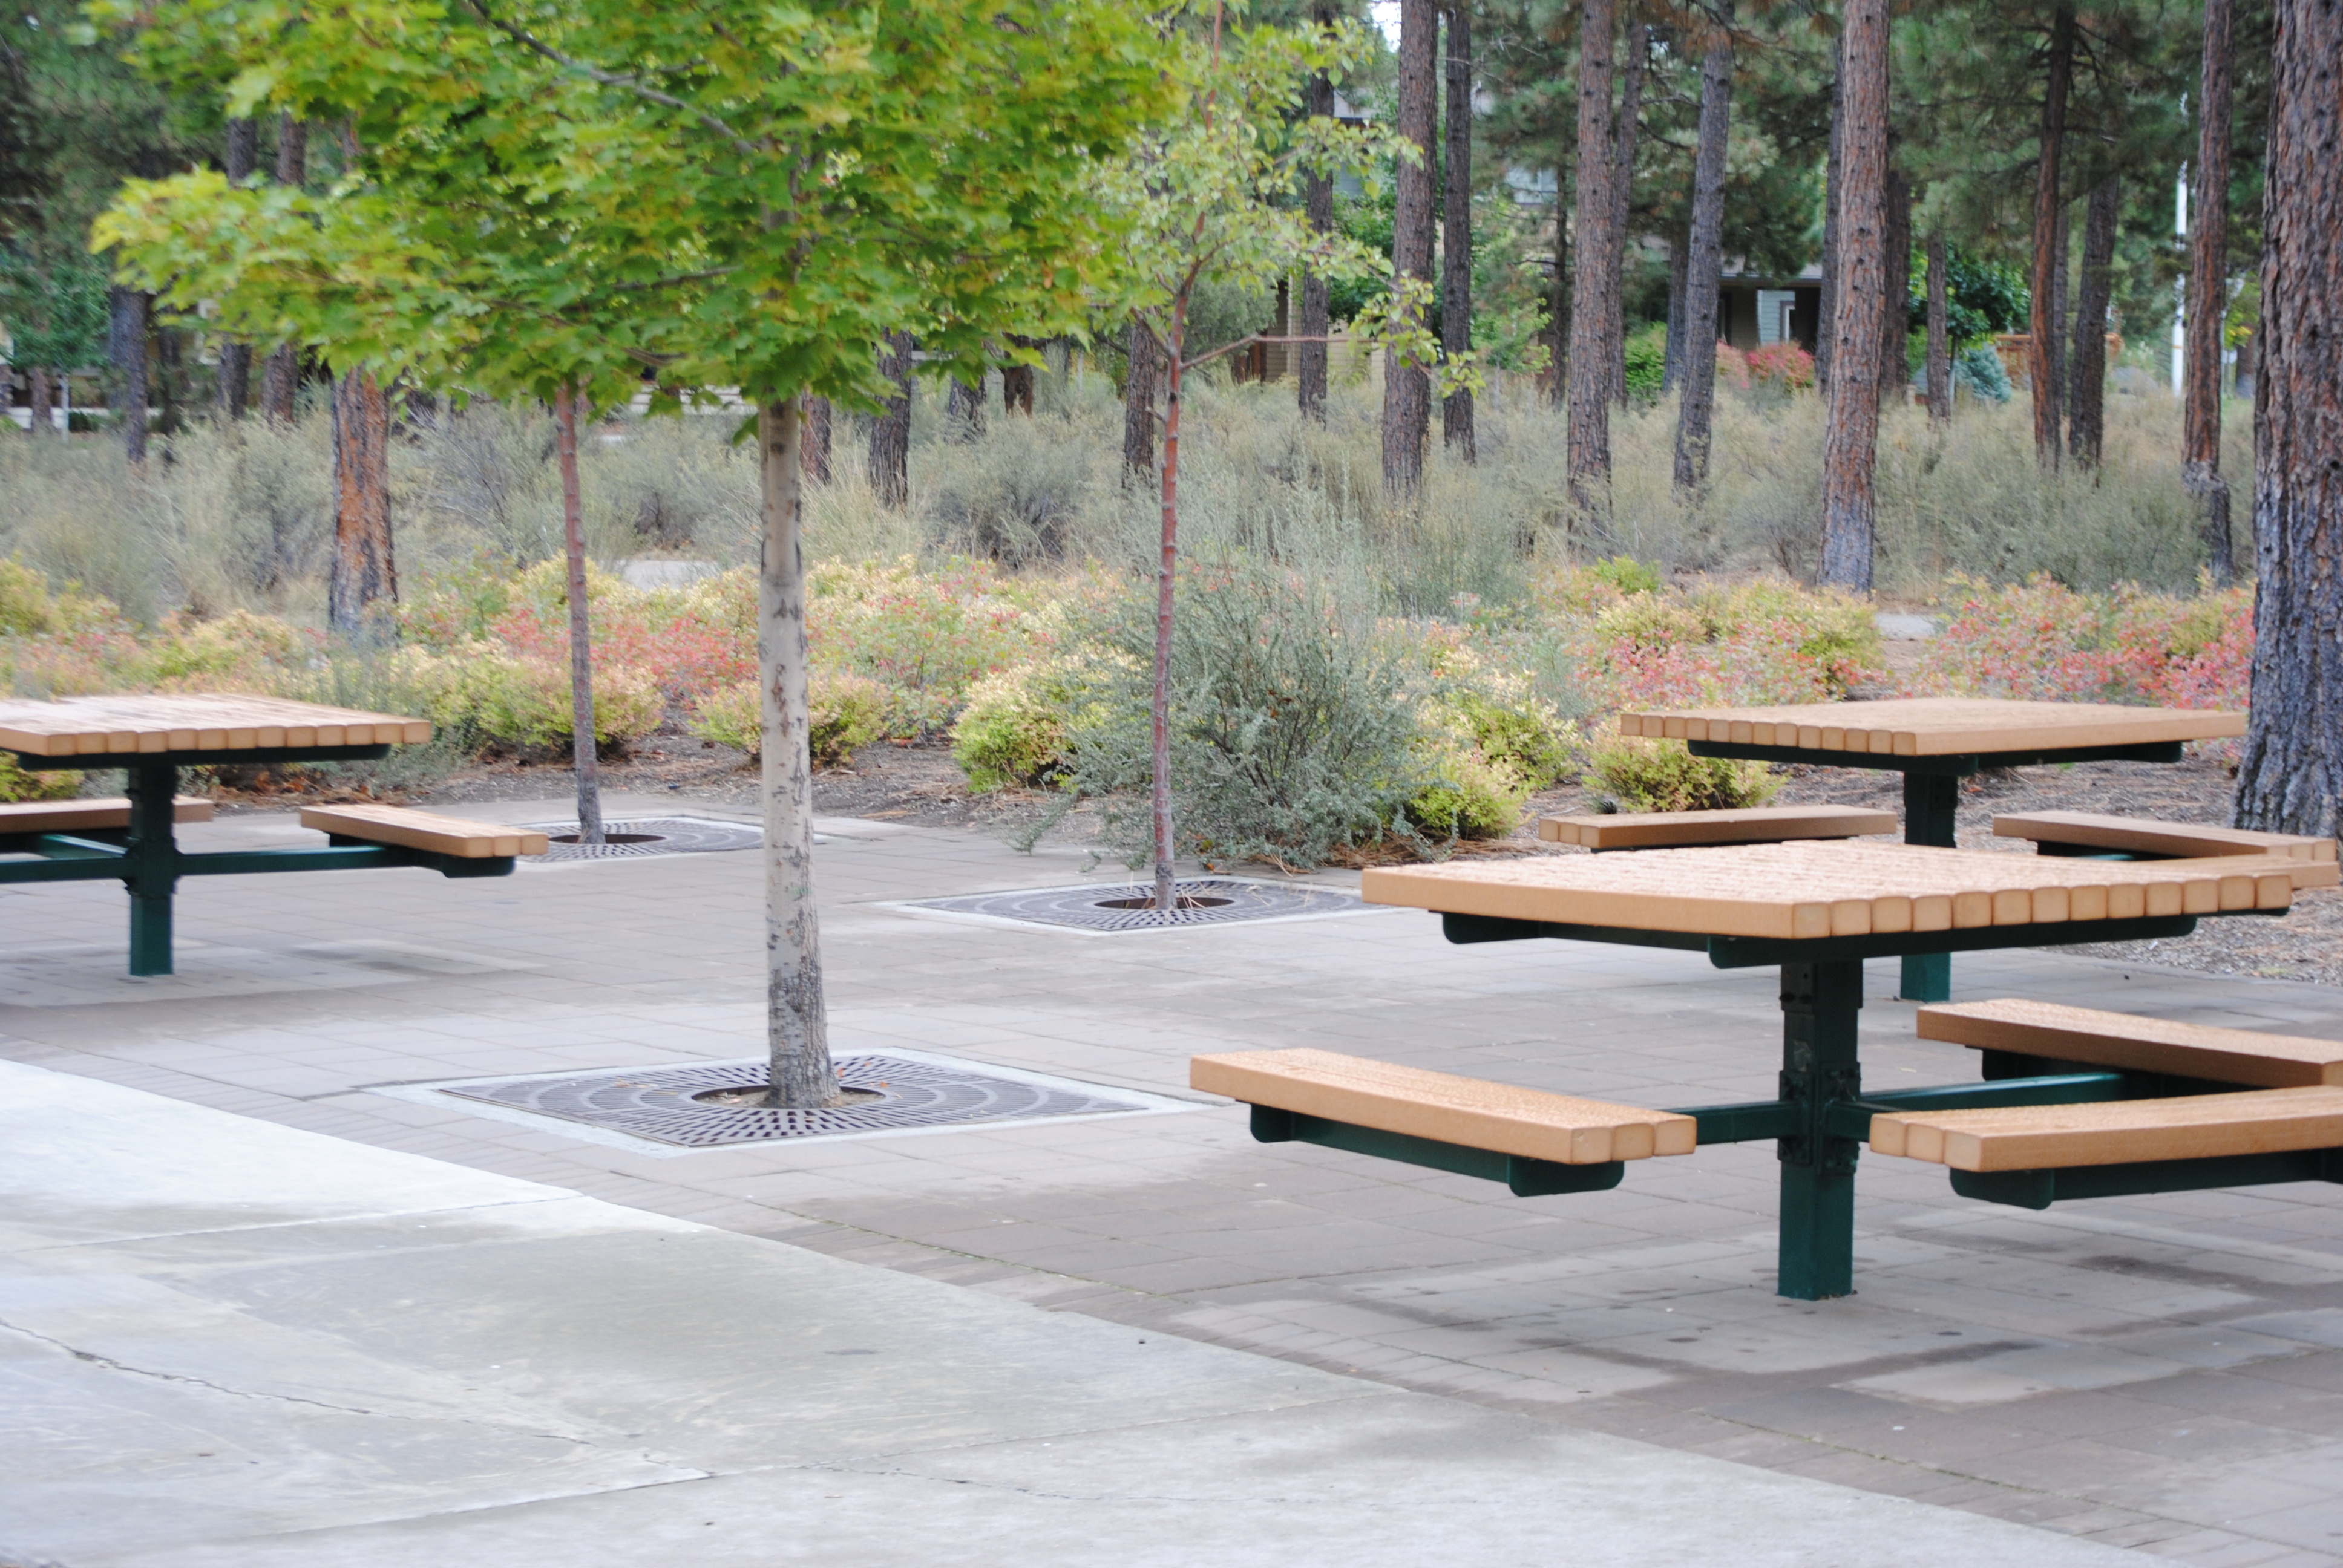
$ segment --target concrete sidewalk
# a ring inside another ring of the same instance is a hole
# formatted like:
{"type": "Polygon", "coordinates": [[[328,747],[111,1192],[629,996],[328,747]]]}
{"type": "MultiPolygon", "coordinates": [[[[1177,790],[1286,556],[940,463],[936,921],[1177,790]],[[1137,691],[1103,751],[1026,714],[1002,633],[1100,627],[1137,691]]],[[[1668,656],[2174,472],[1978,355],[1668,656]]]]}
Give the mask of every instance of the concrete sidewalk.
{"type": "Polygon", "coordinates": [[[0,1559],[160,1568],[474,1568],[810,1563],[831,1564],[1506,1564],[1590,1560],[1798,1564],[2107,1563],[2123,1553],[2000,1522],[1705,1459],[1011,1302],[488,1174],[14,1064],[0,1064],[0,1559]]]}

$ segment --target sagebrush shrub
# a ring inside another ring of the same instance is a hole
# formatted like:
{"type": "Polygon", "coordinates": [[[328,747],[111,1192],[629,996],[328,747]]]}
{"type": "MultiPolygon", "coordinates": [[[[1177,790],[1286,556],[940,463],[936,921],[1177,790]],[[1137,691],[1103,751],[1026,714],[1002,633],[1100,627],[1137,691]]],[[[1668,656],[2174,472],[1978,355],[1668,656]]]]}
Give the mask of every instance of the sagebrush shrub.
{"type": "Polygon", "coordinates": [[[1592,749],[1584,782],[1599,811],[1679,811],[1740,809],[1762,805],[1778,791],[1782,780],[1766,763],[1694,757],[1683,742],[1621,736],[1592,749]]]}

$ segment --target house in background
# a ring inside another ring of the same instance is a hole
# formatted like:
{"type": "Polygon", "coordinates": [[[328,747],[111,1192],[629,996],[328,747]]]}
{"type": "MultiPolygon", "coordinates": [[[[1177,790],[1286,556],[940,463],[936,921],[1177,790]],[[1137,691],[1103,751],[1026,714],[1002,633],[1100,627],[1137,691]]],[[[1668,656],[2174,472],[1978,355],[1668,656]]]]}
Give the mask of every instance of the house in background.
{"type": "Polygon", "coordinates": [[[1720,280],[1718,315],[1719,339],[1744,352],[1786,341],[1795,343],[1808,354],[1814,353],[1817,346],[1821,294],[1821,268],[1816,263],[1792,277],[1768,276],[1741,270],[1743,262],[1731,261],[1720,280]]]}

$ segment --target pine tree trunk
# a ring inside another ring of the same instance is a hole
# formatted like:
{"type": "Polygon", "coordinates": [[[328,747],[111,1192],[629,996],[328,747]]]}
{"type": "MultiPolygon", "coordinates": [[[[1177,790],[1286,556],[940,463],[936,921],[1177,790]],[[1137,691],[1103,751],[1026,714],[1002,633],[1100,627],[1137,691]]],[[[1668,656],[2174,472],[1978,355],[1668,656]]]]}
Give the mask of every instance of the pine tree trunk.
{"type": "Polygon", "coordinates": [[[114,374],[115,396],[118,399],[126,458],[135,466],[145,463],[147,453],[149,398],[148,331],[150,296],[117,286],[109,288],[109,359],[114,374]]]}
{"type": "Polygon", "coordinates": [[[2183,482],[2200,508],[2200,531],[2215,579],[2226,584],[2233,573],[2229,487],[2220,470],[2221,427],[2221,359],[2227,300],[2227,196],[2230,174],[2230,123],[2233,97],[2232,0],[2205,0],[2201,86],[2196,104],[2199,120],[2199,145],[2191,170],[2191,255],[2186,291],[2183,482]]]}
{"type": "MultiPolygon", "coordinates": [[[[769,1107],[804,1110],[835,1104],[841,1096],[830,1052],[814,886],[812,783],[808,700],[809,651],[806,628],[803,577],[801,423],[794,398],[768,402],[759,408],[761,543],[759,582],[760,761],[765,865],[769,1107]]],[[[908,336],[891,343],[897,357],[908,365],[908,336]]]]}
{"type": "MultiPolygon", "coordinates": [[[[249,344],[229,340],[221,344],[217,353],[216,376],[219,407],[224,417],[231,421],[241,420],[246,413],[249,398],[252,350],[249,344]]],[[[249,179],[257,167],[258,127],[249,117],[227,120],[223,168],[226,177],[232,184],[241,184],[249,179]]]]}
{"type": "Polygon", "coordinates": [[[1847,0],[1842,35],[1843,116],[1839,276],[1833,328],[1833,374],[1827,396],[1822,529],[1821,581],[1868,593],[1873,584],[1875,519],[1873,483],[1879,413],[1877,388],[1885,287],[1888,77],[1888,0],[1847,0]]]}
{"type": "Polygon", "coordinates": [[[554,407],[558,457],[562,490],[570,643],[573,756],[580,844],[599,845],[606,841],[599,799],[596,722],[593,696],[589,605],[582,525],[582,508],[577,457],[579,413],[573,389],[565,385],[557,394],[554,407]]]}
{"type": "Polygon", "coordinates": [[[2055,312],[2062,260],[2057,245],[2064,204],[2060,192],[2061,165],[2076,35],[2076,16],[2071,5],[2059,5],[2052,21],[2034,202],[2027,357],[2033,413],[2033,433],[2038,458],[2046,467],[2056,468],[2062,446],[2061,403],[2055,338],[2064,323],[2055,312]]]}
{"type": "Polygon", "coordinates": [[[34,366],[28,372],[31,418],[28,434],[35,437],[45,437],[51,433],[54,423],[52,414],[55,399],[49,368],[42,366],[34,366]]]}
{"type": "MultiPolygon", "coordinates": [[[[1399,160],[1395,173],[1395,209],[1393,266],[1396,276],[1431,281],[1433,223],[1431,182],[1436,95],[1437,11],[1433,0],[1401,0],[1402,34],[1398,65],[1397,134],[1422,150],[1419,165],[1399,160]]],[[[1385,350],[1381,463],[1386,493],[1395,498],[1414,495],[1421,487],[1429,420],[1430,381],[1425,368],[1395,351],[1385,350]]]]}
{"type": "Polygon", "coordinates": [[[1946,236],[1940,228],[1929,236],[1927,252],[1926,368],[1930,422],[1939,427],[1949,422],[1952,409],[1951,363],[1948,331],[1948,259],[1946,236]]]}
{"type": "Polygon", "coordinates": [[[1840,268],[1839,242],[1842,199],[1845,58],[1845,36],[1843,28],[1834,45],[1834,74],[1830,89],[1831,118],[1826,160],[1825,192],[1817,324],[1814,366],[1817,393],[1826,397],[1830,386],[1840,268]]]}
{"type": "MultiPolygon", "coordinates": [[[[1473,65],[1471,28],[1471,0],[1453,0],[1446,9],[1447,47],[1444,61],[1446,127],[1443,177],[1442,343],[1444,356],[1463,354],[1472,347],[1472,151],[1473,65]]],[[[1443,444],[1469,463],[1477,461],[1473,392],[1461,387],[1443,400],[1443,444]]]]}
{"type": "Polygon", "coordinates": [[[968,444],[984,431],[986,391],[982,379],[971,386],[954,377],[948,382],[948,398],[944,438],[953,444],[968,444]]]}
{"type": "MultiPolygon", "coordinates": [[[[1302,272],[1298,335],[1306,340],[1296,346],[1297,403],[1302,415],[1323,424],[1328,387],[1328,344],[1312,338],[1324,338],[1331,329],[1329,285],[1324,276],[1306,269],[1302,272]]],[[[1308,172],[1302,181],[1305,218],[1313,233],[1325,234],[1333,228],[1332,177],[1308,172]]],[[[1312,75],[1305,87],[1304,112],[1312,117],[1332,117],[1335,93],[1330,77],[1323,72],[1312,75]]],[[[1330,0],[1313,0],[1310,15],[1313,26],[1329,27],[1336,21],[1336,9],[1330,0]]],[[[1152,468],[1151,393],[1147,440],[1149,470],[1152,468]]],[[[1126,429],[1126,459],[1128,463],[1131,439],[1126,429]]]]}
{"type": "Polygon", "coordinates": [[[802,477],[806,480],[825,485],[831,481],[831,464],[834,411],[830,399],[809,394],[802,400],[800,447],[802,477]]]}
{"type": "MultiPolygon", "coordinates": [[[[1031,365],[1013,363],[1003,366],[1001,372],[1002,413],[1031,416],[1034,407],[1035,384],[1034,369],[1031,365]]],[[[1016,337],[1011,340],[1016,347],[1027,348],[1034,347],[1034,340],[1016,337]]]]}
{"type": "Polygon", "coordinates": [[[1691,230],[1686,252],[1684,327],[1684,381],[1675,438],[1674,480],[1678,492],[1695,494],[1706,482],[1713,417],[1725,186],[1735,60],[1730,29],[1734,21],[1734,0],[1722,0],[1715,17],[1716,28],[1704,53],[1691,230]]]}
{"type": "Polygon", "coordinates": [[[2302,834],[2334,834],[2343,788],[2343,574],[2335,569],[2343,554],[2343,95],[2337,92],[2337,62],[2343,59],[2343,8],[2330,0],[2276,0],[2264,211],[2260,357],[2255,389],[2254,537],[2258,571],[2250,721],[2237,779],[2235,820],[2239,827],[2302,834]]]}
{"type": "Polygon", "coordinates": [[[1123,457],[1126,472],[1135,478],[1156,479],[1154,393],[1161,369],[1157,342],[1151,331],[1134,316],[1126,333],[1127,361],[1123,457]]]}
{"type": "Polygon", "coordinates": [[[2070,366],[2069,452],[2083,467],[2096,468],[2100,461],[2104,433],[2107,316],[2111,294],[2111,270],[2119,216],[2119,178],[2110,172],[2092,191],[2088,205],[2070,366]]]}
{"type": "Polygon", "coordinates": [[[1567,213],[1563,202],[1564,171],[1557,169],[1554,218],[1554,246],[1552,266],[1546,276],[1548,320],[1545,333],[1549,362],[1537,379],[1541,396],[1548,405],[1559,408],[1564,407],[1573,315],[1573,286],[1567,213]]]}
{"type": "MultiPolygon", "coordinates": [[[[269,419],[289,426],[297,418],[297,397],[300,376],[300,350],[297,345],[283,344],[273,349],[266,363],[263,391],[263,412],[269,419]]],[[[306,181],[307,126],[287,112],[278,117],[275,177],[278,185],[298,187],[306,181]]]]}
{"type": "Polygon", "coordinates": [[[1606,535],[1609,528],[1610,458],[1608,417],[1610,380],[1605,325],[1613,308],[1606,291],[1614,210],[1612,185],[1614,176],[1611,86],[1614,20],[1614,0],[1581,0],[1581,55],[1577,86],[1575,239],[1566,366],[1566,464],[1573,532],[1591,542],[1606,535]]]}
{"type": "Polygon", "coordinates": [[[1663,361],[1662,397],[1677,392],[1683,378],[1689,240],[1688,233],[1668,236],[1668,299],[1663,361]]]}
{"type": "MultiPolygon", "coordinates": [[[[899,388],[896,396],[884,402],[882,415],[872,423],[870,436],[868,466],[870,481],[882,505],[893,510],[908,506],[908,454],[911,417],[913,339],[908,332],[890,333],[882,345],[880,366],[882,374],[899,388]]],[[[792,417],[792,447],[799,443],[792,417]]]]}
{"type": "Polygon", "coordinates": [[[1624,358],[1624,287],[1642,92],[1650,47],[1651,29],[1648,24],[1638,24],[1629,30],[1614,152],[1615,166],[1611,190],[1613,221],[1608,238],[1605,357],[1609,373],[1611,400],[1624,409],[1627,405],[1624,358]]]}
{"type": "Polygon", "coordinates": [[[388,420],[387,397],[368,372],[359,368],[347,373],[336,383],[332,403],[332,437],[337,502],[336,541],[330,574],[328,609],[330,625],[354,639],[369,640],[377,630],[368,608],[378,600],[397,598],[397,585],[389,516],[387,473],[388,420]]]}
{"type": "Polygon", "coordinates": [[[1905,401],[1908,384],[1909,284],[1911,241],[1911,186],[1906,176],[1893,165],[1893,148],[1885,183],[1882,314],[1883,330],[1878,387],[1882,408],[1897,406],[1905,401]]]}

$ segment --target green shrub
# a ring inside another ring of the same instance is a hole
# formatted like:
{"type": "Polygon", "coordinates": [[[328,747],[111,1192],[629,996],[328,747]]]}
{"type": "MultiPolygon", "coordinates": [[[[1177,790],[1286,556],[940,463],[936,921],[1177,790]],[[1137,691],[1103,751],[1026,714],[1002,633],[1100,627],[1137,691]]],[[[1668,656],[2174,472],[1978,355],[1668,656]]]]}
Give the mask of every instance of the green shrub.
{"type": "Polygon", "coordinates": [[[1778,791],[1781,780],[1767,764],[1693,757],[1682,741],[1619,737],[1592,750],[1584,783],[1600,811],[1677,811],[1742,809],[1764,804],[1778,791]]]}
{"type": "MultiPolygon", "coordinates": [[[[400,674],[426,701],[436,724],[473,735],[483,742],[528,748],[549,748],[568,745],[573,729],[571,678],[568,662],[513,657],[493,645],[475,642],[444,657],[412,648],[400,655],[400,674]]],[[[647,676],[621,666],[606,666],[594,671],[594,716],[597,741],[624,748],[657,729],[664,714],[659,687],[647,676]]]]}
{"type": "Polygon", "coordinates": [[[1657,399],[1663,391],[1667,330],[1664,322],[1653,322],[1626,337],[1624,347],[1625,388],[1631,397],[1646,399],[1657,399]]]}
{"type": "MultiPolygon", "coordinates": [[[[876,681],[850,673],[817,668],[809,680],[809,749],[816,766],[833,767],[850,760],[854,753],[884,735],[889,696],[876,681]]],[[[756,680],[727,684],[697,700],[688,732],[757,757],[762,753],[761,689],[756,680]]]]}
{"type": "Polygon", "coordinates": [[[1660,591],[1663,581],[1659,568],[1625,556],[1614,556],[1584,569],[1597,580],[1607,583],[1624,595],[1654,594],[1660,591]]]}
{"type": "Polygon", "coordinates": [[[26,770],[19,767],[13,754],[0,751],[0,803],[68,799],[78,795],[85,776],[79,771],[67,769],[26,770]]]}
{"type": "Polygon", "coordinates": [[[951,731],[953,756],[977,791],[987,792],[1013,786],[1042,783],[1061,769],[1068,742],[1066,715],[1067,683],[1062,671],[1039,662],[986,678],[970,689],[966,704],[951,731]]]}
{"type": "Polygon", "coordinates": [[[1409,799],[1404,810],[1411,822],[1426,837],[1475,840],[1502,838],[1513,832],[1531,792],[1530,785],[1510,762],[1443,739],[1425,747],[1426,764],[1435,778],[1409,799]]]}

